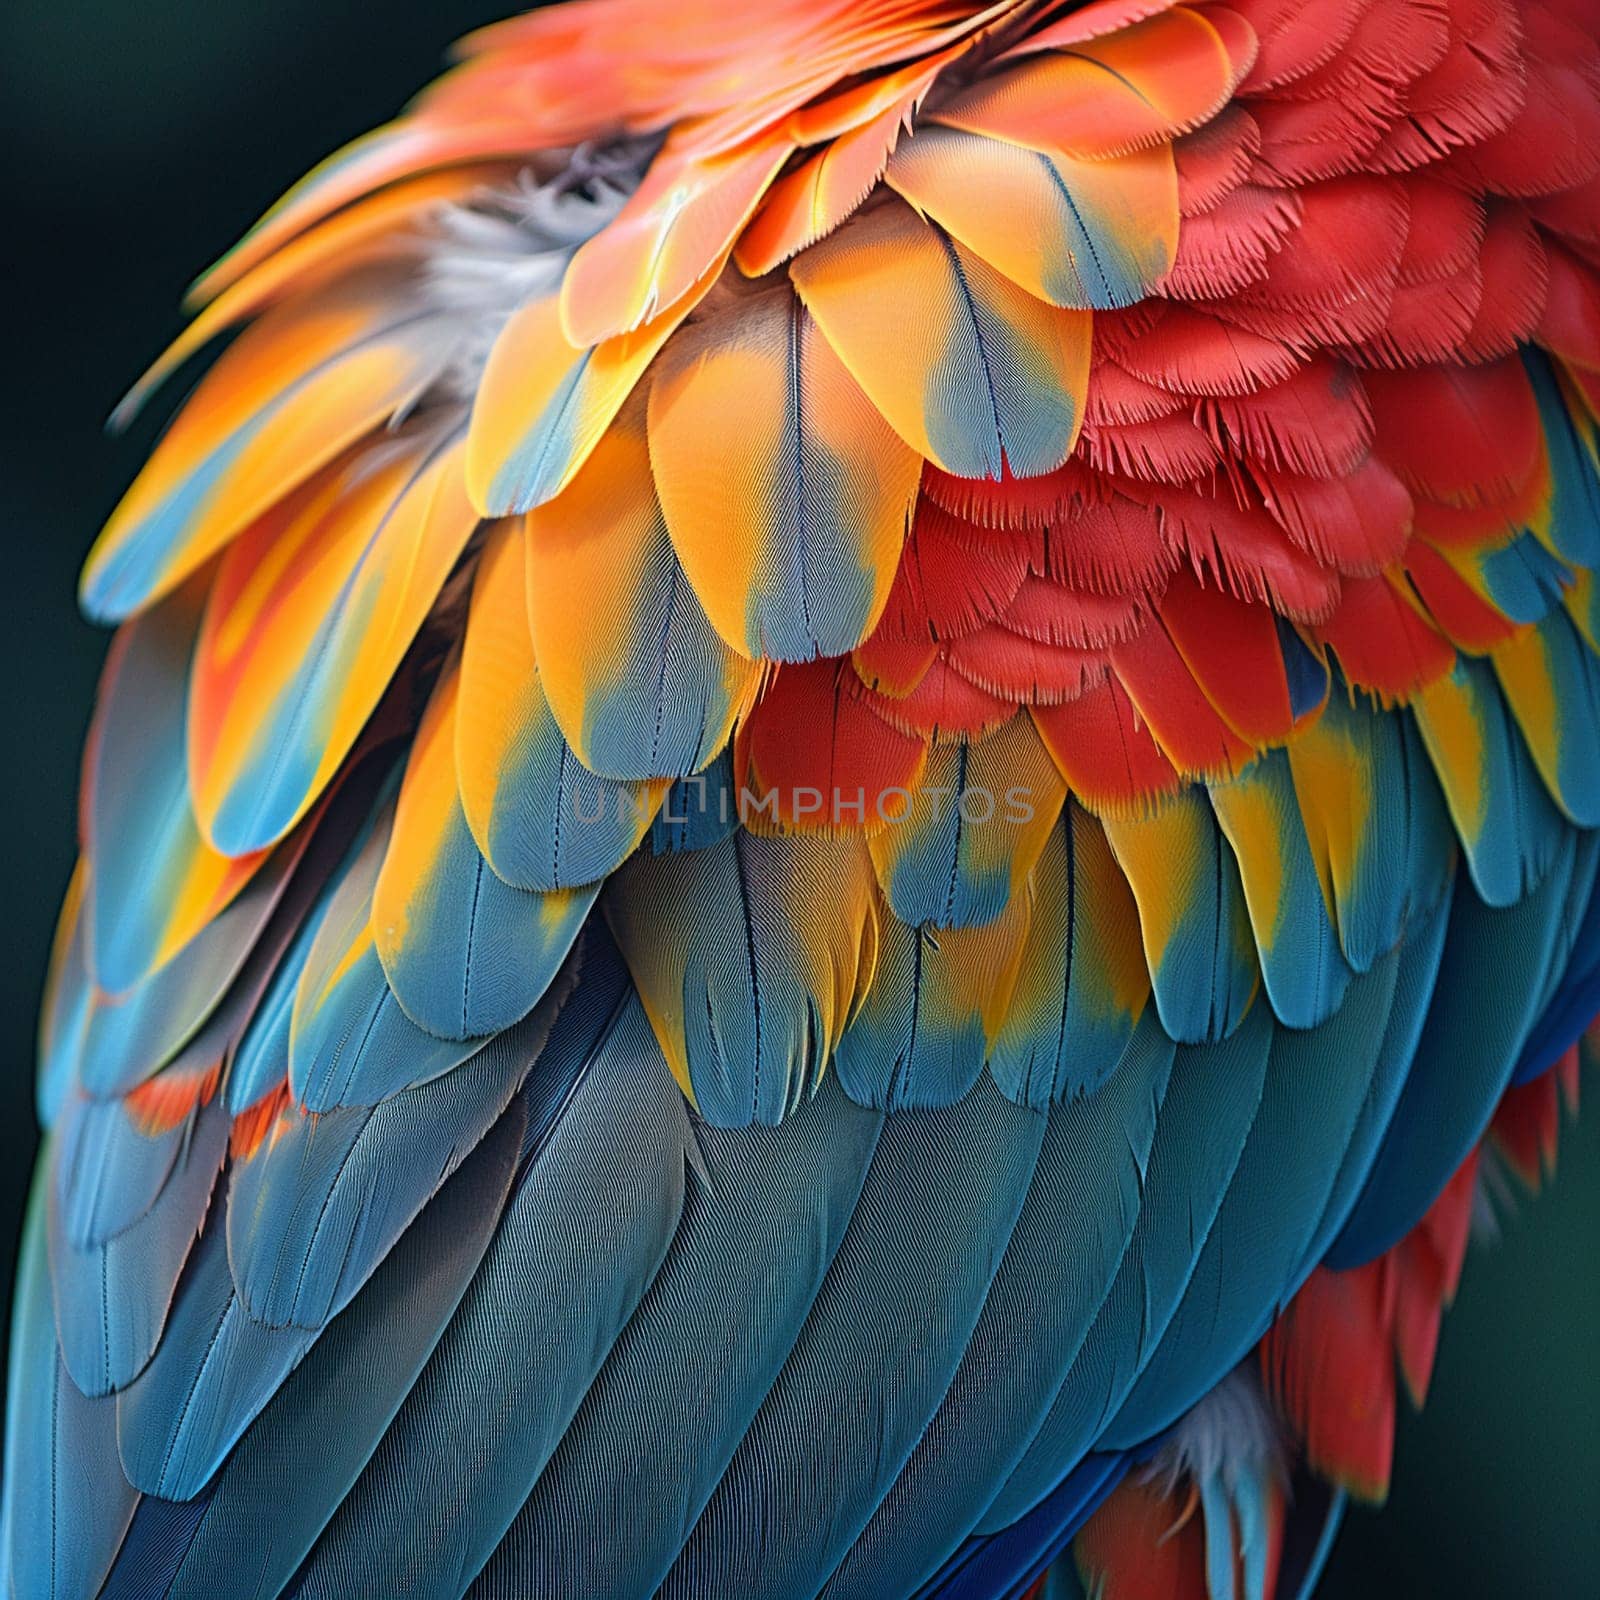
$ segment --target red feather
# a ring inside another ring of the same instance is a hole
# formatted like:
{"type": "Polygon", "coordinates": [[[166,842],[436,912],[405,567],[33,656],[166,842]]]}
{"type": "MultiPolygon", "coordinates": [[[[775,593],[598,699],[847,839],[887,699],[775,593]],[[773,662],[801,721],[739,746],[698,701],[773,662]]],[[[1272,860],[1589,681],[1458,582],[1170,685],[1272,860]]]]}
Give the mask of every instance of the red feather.
{"type": "Polygon", "coordinates": [[[748,721],[743,747],[749,789],[760,796],[776,795],[778,821],[785,826],[821,830],[871,828],[885,815],[878,802],[886,790],[914,788],[926,759],[925,741],[884,726],[861,699],[860,685],[847,661],[818,661],[782,667],[748,721]]]}
{"type": "Polygon", "coordinates": [[[1111,676],[1105,683],[1062,705],[1033,708],[1033,718],[1050,753],[1077,798],[1090,809],[1124,815],[1142,812],[1158,797],[1176,792],[1181,785],[1177,774],[1161,752],[1117,679],[1111,676]]]}
{"type": "Polygon", "coordinates": [[[1178,177],[1180,213],[1185,219],[1204,215],[1246,181],[1260,144],[1259,132],[1250,113],[1238,105],[1230,106],[1201,129],[1175,142],[1173,147],[1178,177]]]}
{"type": "Polygon", "coordinates": [[[1165,628],[1152,628],[1110,651],[1113,669],[1168,761],[1187,777],[1221,778],[1235,775],[1255,756],[1254,748],[1239,738],[1210,700],[1165,628]]]}
{"type": "Polygon", "coordinates": [[[1329,478],[1306,477],[1259,467],[1253,473],[1267,509],[1294,542],[1324,566],[1333,566],[1342,573],[1371,576],[1400,558],[1406,547],[1413,523],[1413,497],[1391,470],[1372,457],[1347,475],[1329,478]]]}
{"type": "Polygon", "coordinates": [[[972,631],[1002,613],[1029,571],[1027,543],[1006,537],[986,537],[926,497],[920,503],[876,634],[888,640],[924,641],[950,639],[972,631]]]}
{"type": "Polygon", "coordinates": [[[859,691],[866,705],[889,726],[909,735],[925,737],[939,743],[955,737],[983,735],[1005,724],[1016,711],[1015,703],[983,690],[953,669],[942,651],[910,694],[893,699],[863,687],[859,691]]]}
{"type": "Polygon", "coordinates": [[[1269,607],[1239,601],[1214,586],[1204,587],[1188,574],[1179,574],[1168,587],[1159,609],[1160,621],[1206,697],[1243,741],[1259,746],[1285,740],[1295,723],[1277,623],[1269,607]]]}
{"type": "Polygon", "coordinates": [[[1377,448],[1401,481],[1421,497],[1465,507],[1501,502],[1524,487],[1542,459],[1543,436],[1536,400],[1519,361],[1509,359],[1476,369],[1433,367],[1414,372],[1370,375],[1366,381],[1377,427],[1377,448]]]}
{"type": "Polygon", "coordinates": [[[1403,702],[1424,685],[1444,675],[1455,661],[1455,650],[1385,576],[1346,580],[1334,615],[1312,632],[1333,649],[1347,678],[1356,686],[1370,691],[1386,702],[1403,702]]]}
{"type": "Polygon", "coordinates": [[[1372,413],[1361,378],[1347,365],[1322,356],[1308,363],[1284,382],[1253,394],[1207,401],[1202,409],[1215,435],[1249,460],[1282,471],[1328,477],[1351,471],[1368,453],[1374,433],[1372,413]]]}

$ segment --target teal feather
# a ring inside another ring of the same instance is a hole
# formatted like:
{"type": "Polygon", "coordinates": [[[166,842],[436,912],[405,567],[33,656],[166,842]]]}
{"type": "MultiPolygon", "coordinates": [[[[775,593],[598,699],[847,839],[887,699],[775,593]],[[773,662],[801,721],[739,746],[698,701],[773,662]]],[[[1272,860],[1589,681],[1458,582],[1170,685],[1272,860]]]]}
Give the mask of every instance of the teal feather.
{"type": "Polygon", "coordinates": [[[798,1341],[660,1593],[663,1600],[703,1600],[735,1594],[755,1600],[814,1593],[845,1553],[888,1491],[948,1389],[1014,1227],[1037,1163],[1046,1119],[1008,1101],[986,1080],[958,1105],[936,1115],[892,1117],[885,1124],[856,1211],[798,1341]]]}
{"type": "MultiPolygon", "coordinates": [[[[1541,882],[1559,858],[1568,827],[1544,787],[1487,662],[1460,655],[1453,671],[1454,682],[1466,699],[1483,744],[1482,764],[1474,777],[1470,799],[1453,794],[1445,783],[1446,798],[1478,895],[1490,906],[1511,907],[1541,882]]],[[[1435,745],[1428,716],[1418,717],[1423,742],[1437,769],[1447,768],[1449,753],[1435,745]]]]}
{"type": "Polygon", "coordinates": [[[822,1592],[830,1600],[855,1596],[912,1594],[954,1551],[982,1514],[991,1493],[1017,1463],[1056,1392],[1116,1273],[1139,1215],[1153,1141],[1175,1051],[1151,1014],[1110,1079],[1091,1093],[1052,1108],[1033,1182],[979,1319],[948,1392],[900,1474],[822,1592]]]}
{"type": "Polygon", "coordinates": [[[471,1059],[438,1079],[391,1096],[373,1107],[343,1107],[313,1116],[292,1108],[255,1153],[233,1165],[228,1215],[228,1254],[235,1284],[249,1316],[265,1325],[318,1329],[343,1309],[430,1198],[499,1118],[535,1061],[548,1035],[557,999],[489,1042],[471,1059]]]}
{"type": "Polygon", "coordinates": [[[458,799],[451,805],[430,861],[424,900],[414,908],[403,938],[381,953],[384,976],[407,1017],[430,1033],[449,1040],[479,1039],[507,1028],[528,1014],[546,991],[574,943],[602,885],[587,880],[582,887],[544,892],[514,887],[495,873],[472,837],[458,799]]]}
{"type": "MultiPolygon", "coordinates": [[[[173,1294],[193,1242],[204,1221],[227,1147],[228,1121],[220,1106],[212,1105],[181,1131],[182,1146],[156,1195],[127,1226],[106,1237],[73,1240],[71,1222],[58,1201],[50,1206],[49,1251],[63,1361],[78,1388],[90,1396],[108,1395],[127,1386],[149,1362],[159,1343],[173,1294]]],[[[125,1146],[143,1139],[125,1120],[116,1143],[125,1146]]],[[[117,1170],[114,1153],[104,1169],[108,1181],[117,1170]]]]}
{"type": "Polygon", "coordinates": [[[139,1496],[117,1467],[115,1400],[87,1397],[75,1386],[58,1352],[46,1236],[47,1175],[49,1151],[39,1165],[22,1238],[12,1319],[3,1484],[0,1488],[0,1572],[8,1594],[22,1600],[98,1594],[133,1514],[139,1496]]]}
{"type": "Polygon", "coordinates": [[[1362,1193],[1328,1255],[1329,1266],[1352,1267],[1383,1253],[1417,1222],[1480,1137],[1511,1075],[1523,1040],[1534,1023],[1566,915],[1576,842],[1568,831],[1557,864],[1527,896],[1505,909],[1487,906],[1467,882],[1457,886],[1435,992],[1410,1073],[1362,1193]]]}
{"type": "Polygon", "coordinates": [[[247,1552],[253,1593],[269,1596],[285,1589],[322,1528],[351,1487],[416,1380],[483,1256],[513,1180],[527,1115],[519,1098],[418,1217],[347,1310],[336,1319],[271,1399],[212,1484],[202,1512],[164,1583],[147,1585],[170,1600],[197,1600],[238,1591],[241,1552],[247,1552]]]}
{"type": "Polygon", "coordinates": [[[852,1104],[830,1075],[814,1096],[776,1128],[696,1129],[702,1172],[689,1180],[682,1222],[660,1272],[590,1389],[554,1455],[470,1594],[476,1597],[537,1594],[544,1600],[592,1600],[654,1593],[683,1545],[793,1345],[853,1214],[882,1123],[880,1115],[852,1104]],[[639,1460],[675,1460],[676,1470],[651,1485],[649,1517],[638,1517],[639,1460]],[[695,1449],[683,1451],[683,1397],[697,1395],[695,1449]],[[594,1540],[595,1526],[629,1527],[627,1539],[594,1540]]]}
{"type": "Polygon", "coordinates": [[[1352,982],[1343,1005],[1322,1027],[1306,1030],[1278,1027],[1272,1039],[1260,1104],[1228,1190],[1193,1269],[1182,1300],[1137,1381],[1096,1446],[1103,1449],[1134,1448],[1170,1425],[1222,1379],[1260,1337],[1274,1313],[1297,1290],[1300,1258],[1327,1205],[1367,1095],[1373,1065],[1389,1018],[1396,983],[1397,957],[1392,955],[1352,982]]]}
{"type": "Polygon", "coordinates": [[[1321,1260],[1355,1205],[1392,1117],[1412,1065],[1437,982],[1453,895],[1448,893],[1414,922],[1405,943],[1399,948],[1394,997],[1384,1035],[1377,1049],[1367,1094],[1325,1209],[1296,1269],[1295,1278],[1304,1279],[1321,1260]]]}
{"type": "Polygon", "coordinates": [[[461,1594],[492,1553],[562,1436],[616,1339],[658,1271],[681,1214],[693,1143],[683,1104],[636,998],[623,986],[613,953],[592,951],[597,966],[558,1022],[526,1093],[530,1114],[522,1172],[484,1263],[427,1367],[353,1490],[325,1531],[301,1574],[300,1598],[461,1594]],[[437,1472],[448,1473],[448,1492],[441,1496],[437,1472]]]}
{"type": "Polygon", "coordinates": [[[986,1534],[1007,1526],[1034,1506],[1086,1453],[1128,1395],[1176,1311],[1240,1159],[1259,1107],[1275,1025],[1268,1007],[1254,1007],[1231,1037],[1215,1044],[1180,1046],[1158,1117],[1139,1218],[1127,1250],[1084,1341],[1021,1461],[995,1494],[978,1526],[986,1534]]]}
{"type": "Polygon", "coordinates": [[[1235,1030],[1253,1000],[1260,979],[1238,865],[1203,791],[1189,788],[1172,797],[1148,818],[1107,824],[1107,834],[1140,903],[1141,922],[1172,929],[1162,949],[1149,951],[1153,994],[1164,1028],[1180,1043],[1201,1043],[1225,1038],[1235,1030]],[[1141,857],[1156,857],[1164,868],[1158,880],[1149,886],[1140,870],[1141,857]],[[1162,904],[1149,903],[1153,894],[1162,904]]]}

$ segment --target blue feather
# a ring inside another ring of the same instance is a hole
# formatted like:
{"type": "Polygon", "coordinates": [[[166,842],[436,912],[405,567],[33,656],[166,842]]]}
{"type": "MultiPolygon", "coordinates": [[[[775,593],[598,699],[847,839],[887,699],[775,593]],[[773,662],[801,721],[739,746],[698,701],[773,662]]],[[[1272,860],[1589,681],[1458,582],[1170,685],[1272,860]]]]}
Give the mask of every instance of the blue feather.
{"type": "Polygon", "coordinates": [[[311,1112],[323,1113],[344,1106],[370,1106],[407,1087],[427,1082],[454,1068],[476,1051],[481,1040],[445,1040],[424,1030],[407,1016],[390,986],[369,932],[374,888],[386,849],[392,812],[385,799],[364,836],[358,839],[331,892],[298,982],[290,1029],[290,1083],[295,1099],[311,1112]],[[345,962],[348,951],[360,947],[354,963],[345,962]]]}
{"type": "Polygon", "coordinates": [[[145,1500],[133,1528],[144,1549],[126,1549],[116,1572],[129,1594],[161,1594],[168,1600],[191,1600],[240,1590],[242,1552],[247,1552],[253,1594],[279,1594],[352,1483],[423,1366],[482,1257],[512,1182],[526,1120],[520,1100],[505,1114],[417,1220],[359,1296],[282,1385],[191,1509],[145,1500]]]}
{"type": "Polygon", "coordinates": [[[1211,784],[1209,791],[1214,813],[1237,858],[1264,983],[1274,1011],[1289,1028],[1311,1028],[1327,1019],[1341,1004],[1352,976],[1335,932],[1296,799],[1288,756],[1281,749],[1267,752],[1231,781],[1211,784]],[[1262,862],[1254,852],[1263,830],[1270,830],[1270,855],[1262,862]]]}
{"type": "Polygon", "coordinates": [[[1309,1030],[1275,1029],[1261,1099],[1244,1149],[1176,1312],[1116,1417],[1096,1447],[1130,1449],[1169,1426],[1221,1380],[1259,1339],[1278,1307],[1294,1295],[1302,1253],[1323,1214],[1361,1111],[1394,994],[1398,958],[1392,955],[1351,983],[1343,1006],[1321,1027],[1309,1030]]]}
{"type": "Polygon", "coordinates": [[[1532,532],[1522,532],[1507,544],[1478,558],[1478,569],[1487,598],[1509,619],[1518,623],[1535,623],[1561,607],[1564,587],[1572,581],[1572,571],[1547,549],[1532,532]]]}
{"type": "Polygon", "coordinates": [[[188,1118],[167,1129],[149,1132],[136,1126],[125,1101],[90,1101],[77,1096],[64,1106],[53,1170],[53,1194],[61,1235],[68,1244],[80,1249],[104,1242],[136,1224],[157,1202],[186,1149],[193,1130],[188,1118]]]}
{"type": "Polygon", "coordinates": [[[1124,1477],[1128,1464],[1126,1457],[1115,1455],[1090,1455],[1062,1479],[1031,1513],[1002,1530],[968,1542],[941,1574],[918,1592],[914,1600],[1018,1600],[1069,1544],[1071,1539],[1124,1477]]]}
{"type": "Polygon", "coordinates": [[[1509,906],[1524,898],[1547,874],[1560,856],[1568,827],[1542,783],[1488,663],[1460,655],[1450,677],[1418,697],[1413,710],[1424,743],[1437,772],[1479,896],[1490,906],[1509,906]],[[1455,700],[1471,716],[1481,744],[1481,758],[1473,773],[1458,773],[1452,784],[1452,752],[1448,740],[1441,738],[1430,705],[1437,694],[1455,700]]]}
{"type": "Polygon", "coordinates": [[[115,1400],[86,1398],[74,1385],[58,1353],[50,1290],[45,1217],[48,1161],[40,1161],[22,1241],[12,1325],[3,1488],[0,1492],[0,1567],[8,1593],[24,1600],[96,1594],[123,1538],[138,1497],[117,1466],[115,1400]]]}
{"type": "Polygon", "coordinates": [[[986,1079],[961,1103],[937,1114],[896,1116],[886,1121],[854,1217],[796,1345],[661,1591],[663,1600],[701,1600],[735,1594],[755,1600],[814,1593],[845,1553],[891,1486],[949,1387],[1011,1234],[1038,1159],[1046,1118],[1006,1101],[986,1079]]]}
{"type": "Polygon", "coordinates": [[[1456,890],[1432,1007],[1425,1023],[1411,1072],[1359,1200],[1329,1252],[1327,1262],[1336,1269],[1358,1265],[1381,1254],[1413,1227],[1481,1136],[1507,1084],[1546,987],[1549,965],[1562,933],[1576,851],[1575,840],[1568,829],[1558,861],[1539,886],[1510,908],[1490,908],[1465,881],[1456,890]]]}
{"type": "Polygon", "coordinates": [[[1188,788],[1173,797],[1150,816],[1136,820],[1104,820],[1107,836],[1139,903],[1155,1002],[1166,1031],[1181,1043],[1201,1043],[1225,1038],[1236,1028],[1250,1006],[1260,981],[1244,894],[1237,863],[1203,790],[1188,788]],[[1151,942],[1151,929],[1171,930],[1159,949],[1151,942]]]}
{"type": "Polygon", "coordinates": [[[937,931],[904,925],[891,914],[883,918],[872,986],[836,1049],[834,1068],[850,1096],[859,1102],[896,1112],[911,1109],[935,1109],[955,1104],[968,1093],[981,1074],[988,1045],[982,1009],[1014,952],[1014,913],[1001,924],[969,930],[937,931]],[[970,971],[976,961],[982,976],[970,971]]]}
{"type": "Polygon", "coordinates": [[[1131,1390],[1176,1311],[1240,1159],[1259,1106],[1275,1026],[1269,1007],[1257,1004],[1230,1038],[1216,1044],[1179,1047],[1157,1121],[1140,1214],[1127,1250],[1085,1340],[1022,1460],[994,1497],[978,1528],[995,1533],[1028,1512],[1089,1450],[1131,1390]]]}
{"type": "Polygon", "coordinates": [[[739,825],[738,791],[733,777],[733,754],[731,744],[700,774],[676,780],[667,791],[650,831],[649,848],[658,855],[695,851],[711,847],[729,836],[739,825]]]}
{"type": "MultiPolygon", "coordinates": [[[[183,1148],[156,1197],[129,1225],[106,1237],[76,1244],[59,1203],[51,1207],[49,1232],[51,1265],[63,1359],[76,1385],[88,1395],[105,1395],[124,1388],[143,1370],[157,1348],[175,1288],[206,1213],[227,1146],[229,1120],[220,1105],[212,1105],[184,1128],[183,1148]]],[[[124,1118],[116,1143],[124,1147],[146,1142],[124,1118]]],[[[116,1173],[115,1156],[106,1171],[108,1182],[116,1173]]]]}
{"type": "Polygon", "coordinates": [[[534,1595],[549,1600],[654,1594],[687,1538],[799,1334],[855,1207],[883,1118],[852,1103],[830,1076],[816,1095],[776,1128],[695,1129],[705,1176],[689,1183],[682,1222],[659,1274],[620,1338],[514,1523],[470,1592],[473,1596],[534,1595]],[[649,1516],[639,1517],[639,1461],[673,1461],[675,1470],[651,1483],[649,1516]],[[694,1396],[694,1449],[684,1450],[685,1399],[694,1396]],[[595,1527],[626,1527],[628,1538],[595,1540],[595,1527]]]}
{"type": "Polygon", "coordinates": [[[428,1365],[354,1489],[320,1539],[293,1592],[301,1596],[459,1595],[490,1556],[557,1445],[607,1354],[657,1272],[680,1217],[693,1142],[681,1097],[612,952],[588,945],[585,980],[563,1011],[527,1088],[529,1131],[523,1171],[482,1267],[428,1365]]]}
{"type": "Polygon", "coordinates": [[[1296,1268],[1295,1278],[1302,1281],[1318,1264],[1345,1223],[1360,1194],[1409,1074],[1437,981],[1452,897],[1449,892],[1434,906],[1418,916],[1398,954],[1395,993],[1383,1039],[1378,1046],[1365,1101],[1322,1217],[1296,1268]]]}
{"type": "MultiPolygon", "coordinates": [[[[458,798],[450,806],[439,839],[432,841],[426,883],[418,890],[403,937],[379,948],[384,975],[406,1015],[430,1033],[448,1039],[482,1038],[509,1027],[528,1014],[548,988],[575,941],[601,886],[598,880],[564,890],[530,891],[502,881],[478,849],[458,798]]],[[[402,792],[395,836],[401,837],[406,823],[406,794],[402,792]]]]}
{"type": "Polygon", "coordinates": [[[437,1189],[497,1121],[545,1044],[557,1002],[554,998],[522,1023],[491,1039],[475,1057],[443,1076],[370,1107],[347,1107],[314,1116],[291,1111],[258,1150],[232,1168],[227,1231],[231,1273],[249,1316],[265,1325],[318,1329],[344,1308],[437,1189]]]}
{"type": "Polygon", "coordinates": [[[723,841],[689,853],[658,856],[640,852],[608,883],[606,917],[678,1073],[687,1075],[700,1116],[719,1127],[777,1122],[792,1110],[819,1079],[860,979],[864,930],[869,915],[870,871],[859,839],[802,835],[777,839],[742,829],[723,841]]]}
{"type": "Polygon", "coordinates": [[[1010,1242],[951,1387],[904,1469],[822,1593],[831,1600],[852,1596],[909,1594],[958,1548],[1028,1444],[1083,1339],[1123,1257],[1139,1213],[1156,1126],[1175,1050],[1151,1014],[1111,1079],[1088,1096],[1052,1108],[1036,1172],[1010,1242]]]}
{"type": "Polygon", "coordinates": [[[1552,503],[1546,534],[1558,555],[1579,567],[1591,569],[1600,567],[1600,483],[1577,431],[1575,415],[1562,392],[1549,356],[1534,347],[1524,347],[1521,356],[1538,404],[1552,476],[1552,503]]]}

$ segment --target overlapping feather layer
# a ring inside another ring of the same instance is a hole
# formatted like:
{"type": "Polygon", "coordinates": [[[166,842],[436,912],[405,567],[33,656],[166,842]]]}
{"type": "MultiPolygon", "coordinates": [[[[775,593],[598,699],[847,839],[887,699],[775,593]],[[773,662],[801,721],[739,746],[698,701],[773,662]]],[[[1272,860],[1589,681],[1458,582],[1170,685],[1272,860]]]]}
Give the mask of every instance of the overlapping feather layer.
{"type": "MultiPolygon", "coordinates": [[[[83,579],[89,611],[120,623],[85,767],[82,865],[63,917],[44,1025],[41,1106],[55,1130],[44,1186],[65,1372],[122,1454],[128,1500],[194,1497],[318,1335],[394,1252],[437,1189],[507,1194],[488,1149],[569,991],[610,981],[620,994],[576,1054],[589,1063],[625,1037],[672,1072],[701,1130],[962,1107],[973,1137],[1027,1142],[1007,1117],[1099,1102],[1148,1048],[1227,1052],[1263,1098],[1293,1052],[1394,1038],[1396,1085],[1415,1054],[1453,896],[1521,921],[1554,972],[1579,971],[1600,796],[1600,66],[1590,0],[1382,0],[845,5],[688,8],[662,28],[634,0],[587,0],[491,29],[413,111],[312,174],[203,284],[197,340],[246,317],[103,533],[83,579]],[[231,1388],[185,1360],[209,1314],[249,1380],[231,1388]]],[[[1120,1398],[1075,1447],[1131,1447],[1213,1384],[1332,1245],[1333,1180],[1236,1333],[1120,1398]]],[[[1404,1183],[1381,1165],[1344,1237],[1352,1260],[1378,1255],[1426,1211],[1493,1109],[1484,1089],[1404,1183]]],[[[1554,996],[1529,979],[1481,1082],[1525,1052],[1554,996]]],[[[1008,1490],[1020,1516],[1076,1458],[1065,1445],[1008,1490]]],[[[633,1089],[676,1152],[688,1123],[654,1083],[633,1089]]],[[[661,1265],[645,1244],[603,1349],[661,1265]]],[[[465,1543],[482,1564],[533,1481],[496,1527],[465,1543]]],[[[696,1590],[692,1508],[677,1594],[696,1590]]]]}

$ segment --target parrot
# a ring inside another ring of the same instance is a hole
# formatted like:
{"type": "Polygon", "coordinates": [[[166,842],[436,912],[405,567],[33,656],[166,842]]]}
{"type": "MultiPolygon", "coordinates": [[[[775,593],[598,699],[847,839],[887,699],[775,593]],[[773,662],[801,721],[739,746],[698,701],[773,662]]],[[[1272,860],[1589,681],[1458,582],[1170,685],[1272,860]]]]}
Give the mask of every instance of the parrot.
{"type": "Polygon", "coordinates": [[[80,604],[114,634],[83,756],[77,845],[40,1012],[37,1159],[15,1286],[0,1555],[9,1596],[597,1600],[1301,1600],[1315,1591],[1347,1505],[1385,1498],[1401,1403],[1421,1404],[1470,1241],[1509,1184],[1549,1175],[1600,994],[1600,0],[572,0],[487,25],[399,116],[316,167],[194,286],[188,327],[127,396],[121,420],[181,371],[191,388],[86,559],[80,604]]]}

